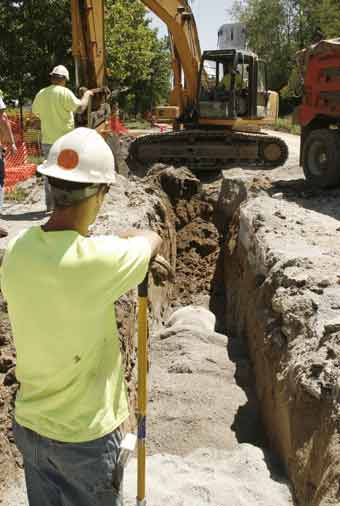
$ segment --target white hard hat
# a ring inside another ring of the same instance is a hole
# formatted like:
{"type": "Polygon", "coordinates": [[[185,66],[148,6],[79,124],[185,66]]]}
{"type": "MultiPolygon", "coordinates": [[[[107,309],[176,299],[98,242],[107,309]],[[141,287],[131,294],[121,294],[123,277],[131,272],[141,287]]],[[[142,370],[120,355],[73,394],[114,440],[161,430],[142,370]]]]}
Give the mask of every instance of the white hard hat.
{"type": "Polygon", "coordinates": [[[54,75],[61,76],[66,78],[66,80],[69,80],[69,73],[66,67],[62,65],[57,65],[59,66],[54,67],[50,74],[51,76],[54,75]]]}
{"type": "Polygon", "coordinates": [[[115,165],[113,153],[108,145],[101,136],[94,130],[84,127],[80,127],[61,137],[52,145],[47,159],[37,169],[41,174],[63,180],[82,183],[105,184],[110,184],[115,182],[115,165]]]}
{"type": "Polygon", "coordinates": [[[0,97],[0,110],[6,109],[6,105],[1,96],[0,97]]]}

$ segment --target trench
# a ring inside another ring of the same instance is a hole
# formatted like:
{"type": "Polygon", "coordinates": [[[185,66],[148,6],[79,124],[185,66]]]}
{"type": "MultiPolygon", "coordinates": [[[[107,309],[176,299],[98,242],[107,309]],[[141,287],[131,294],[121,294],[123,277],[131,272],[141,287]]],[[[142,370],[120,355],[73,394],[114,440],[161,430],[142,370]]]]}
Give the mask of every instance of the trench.
{"type": "MultiPolygon", "coordinates": [[[[225,253],[233,217],[237,213],[240,202],[231,202],[229,207],[223,200],[222,181],[218,174],[197,178],[185,168],[175,169],[160,167],[153,168],[153,176],[146,178],[147,191],[158,186],[167,219],[171,222],[174,232],[170,248],[175,256],[176,272],[176,282],[167,295],[167,310],[162,320],[162,325],[168,316],[184,308],[202,307],[213,313],[216,319],[215,332],[221,339],[219,353],[225,353],[220,370],[213,372],[215,384],[211,387],[204,366],[196,368],[178,358],[177,352],[188,349],[188,327],[179,325],[173,332],[167,330],[152,333],[151,401],[148,446],[151,455],[157,455],[160,451],[185,457],[205,446],[234,455],[247,449],[247,458],[242,463],[251,470],[240,478],[252,482],[251,471],[255,468],[259,486],[268,492],[268,496],[259,494],[254,483],[254,496],[244,497],[244,503],[225,490],[224,504],[294,505],[290,486],[282,462],[270,446],[270,440],[261,418],[261,407],[256,394],[256,379],[249,355],[246,339],[227,332],[234,327],[227,312],[225,277],[225,253]],[[268,474],[268,480],[259,472],[257,451],[261,451],[262,463],[268,474]],[[190,391],[193,398],[189,400],[185,397],[182,403],[177,402],[184,389],[190,391]],[[208,392],[203,397],[204,407],[199,398],[199,390],[204,385],[208,392]],[[283,489],[275,490],[276,483],[283,489]],[[174,416],[169,415],[173,409],[174,416]]],[[[214,341],[213,337],[206,336],[197,346],[203,362],[207,351],[205,344],[214,341]]],[[[194,342],[200,332],[191,320],[193,327],[189,333],[189,346],[195,347],[194,342]]],[[[193,312],[188,319],[196,317],[193,312]]],[[[196,362],[192,354],[191,361],[196,362]]]]}

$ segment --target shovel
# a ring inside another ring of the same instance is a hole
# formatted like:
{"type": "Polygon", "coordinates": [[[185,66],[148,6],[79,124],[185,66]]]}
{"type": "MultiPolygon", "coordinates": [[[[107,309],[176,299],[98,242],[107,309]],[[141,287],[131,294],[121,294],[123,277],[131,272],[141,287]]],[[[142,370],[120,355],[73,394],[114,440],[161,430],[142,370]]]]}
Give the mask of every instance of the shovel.
{"type": "Polygon", "coordinates": [[[148,272],[145,278],[138,288],[138,378],[138,393],[137,416],[137,502],[137,506],[146,506],[146,443],[146,420],[147,398],[147,380],[148,358],[148,321],[147,317],[148,313],[147,309],[148,299],[148,272]]]}
{"type": "MultiPolygon", "coordinates": [[[[149,273],[147,273],[145,279],[138,287],[138,351],[137,355],[138,361],[138,374],[137,372],[138,386],[137,423],[137,498],[136,502],[137,506],[146,506],[146,426],[147,404],[147,384],[148,362],[148,287],[149,273]]],[[[158,254],[151,263],[150,268],[154,281],[156,285],[164,286],[165,281],[174,281],[174,273],[169,263],[158,254]]]]}

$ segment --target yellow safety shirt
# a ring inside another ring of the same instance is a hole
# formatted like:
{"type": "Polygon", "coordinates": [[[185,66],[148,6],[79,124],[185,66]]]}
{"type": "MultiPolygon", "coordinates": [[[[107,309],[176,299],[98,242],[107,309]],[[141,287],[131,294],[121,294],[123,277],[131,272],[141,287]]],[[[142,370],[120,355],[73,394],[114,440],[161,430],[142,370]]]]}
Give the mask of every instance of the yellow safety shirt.
{"type": "Polygon", "coordinates": [[[99,438],[115,429],[128,417],[128,401],[113,302],[142,281],[147,272],[151,251],[148,241],[142,237],[123,239],[112,236],[83,237],[75,231],[60,231],[44,232],[41,227],[36,226],[18,235],[8,246],[1,269],[1,289],[7,302],[17,356],[16,374],[20,385],[16,400],[15,416],[18,423],[46,437],[65,442],[83,442],[99,438]]]}
{"type": "Polygon", "coordinates": [[[71,90],[63,86],[53,84],[39,91],[34,100],[32,106],[32,112],[40,117],[42,133],[42,143],[47,144],[53,144],[58,138],[74,129],[74,117],[73,113],[79,108],[81,102],[74,94],[71,90]]]}
{"type": "MultiPolygon", "coordinates": [[[[230,90],[231,82],[231,75],[232,74],[228,73],[226,74],[225,74],[219,86],[222,87],[227,90],[230,90]]],[[[236,72],[235,77],[235,89],[241,89],[242,87],[242,78],[240,74],[236,72]]]]}

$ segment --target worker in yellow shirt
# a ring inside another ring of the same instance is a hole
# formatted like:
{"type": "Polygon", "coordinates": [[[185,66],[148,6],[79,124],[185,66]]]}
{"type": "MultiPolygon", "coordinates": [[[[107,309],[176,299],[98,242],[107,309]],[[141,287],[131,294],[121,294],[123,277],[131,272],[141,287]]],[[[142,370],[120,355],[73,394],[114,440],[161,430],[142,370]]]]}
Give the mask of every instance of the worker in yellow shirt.
{"type": "MultiPolygon", "coordinates": [[[[40,90],[34,99],[32,106],[32,112],[39,117],[41,123],[42,137],[42,152],[44,157],[47,158],[51,145],[59,138],[63,135],[73,130],[75,126],[74,117],[74,112],[84,112],[88,106],[89,99],[94,93],[90,90],[86,91],[82,99],[78,99],[71,90],[66,87],[66,84],[69,79],[69,73],[66,67],[59,65],[53,68],[50,74],[51,82],[50,86],[40,90]]],[[[51,191],[46,178],[44,178],[45,184],[45,197],[47,210],[51,210],[53,206],[51,191]]]]}
{"type": "Polygon", "coordinates": [[[111,183],[115,182],[114,157],[108,145],[96,131],[82,127],[74,130],[58,139],[51,148],[48,158],[38,170],[49,179],[56,207],[46,224],[29,228],[10,241],[0,271],[1,289],[8,306],[17,358],[16,375],[20,385],[15,404],[14,437],[23,457],[29,506],[122,506],[121,489],[123,470],[120,458],[121,428],[128,415],[128,399],[113,302],[143,281],[149,268],[150,260],[157,254],[162,242],[160,237],[150,230],[130,229],[117,235],[89,236],[89,227],[95,221],[111,183]]]}
{"type": "Polygon", "coordinates": [[[224,76],[222,80],[220,82],[218,86],[220,90],[230,91],[231,85],[232,74],[236,75],[235,76],[235,89],[238,90],[242,89],[242,77],[239,71],[238,70],[234,70],[231,65],[227,65],[224,72],[224,76]]]}

